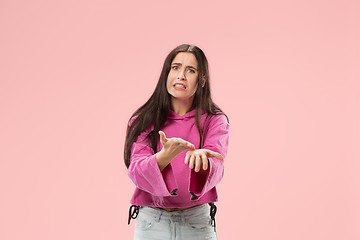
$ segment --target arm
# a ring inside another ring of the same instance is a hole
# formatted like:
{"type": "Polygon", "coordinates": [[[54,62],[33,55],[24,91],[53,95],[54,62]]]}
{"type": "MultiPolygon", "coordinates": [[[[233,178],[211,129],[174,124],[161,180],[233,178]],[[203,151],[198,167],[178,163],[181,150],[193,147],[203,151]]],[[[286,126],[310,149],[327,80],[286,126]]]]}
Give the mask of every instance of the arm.
{"type": "Polygon", "coordinates": [[[130,178],[138,188],[151,194],[157,196],[167,196],[176,195],[177,186],[170,163],[165,167],[161,171],[157,162],[156,155],[151,147],[149,142],[145,138],[149,131],[145,131],[140,134],[136,142],[133,143],[131,151],[130,163],[128,171],[128,174],[130,178]]]}
{"type": "Polygon", "coordinates": [[[159,131],[160,137],[160,141],[163,147],[160,152],[156,153],[156,156],[157,162],[161,171],[180,153],[187,149],[191,149],[194,150],[195,146],[191,143],[180,138],[166,138],[166,136],[164,132],[163,131],[159,131]]]}
{"type": "Polygon", "coordinates": [[[206,133],[204,133],[204,139],[203,152],[210,152],[205,150],[210,150],[221,155],[223,157],[219,157],[215,154],[207,154],[207,159],[204,170],[203,166],[200,171],[197,172],[191,169],[189,191],[192,192],[193,198],[191,199],[195,200],[201,197],[210,190],[218,184],[221,180],[223,176],[224,170],[223,160],[226,156],[228,147],[230,126],[227,121],[226,116],[222,115],[217,115],[212,118],[207,129],[206,133]]]}

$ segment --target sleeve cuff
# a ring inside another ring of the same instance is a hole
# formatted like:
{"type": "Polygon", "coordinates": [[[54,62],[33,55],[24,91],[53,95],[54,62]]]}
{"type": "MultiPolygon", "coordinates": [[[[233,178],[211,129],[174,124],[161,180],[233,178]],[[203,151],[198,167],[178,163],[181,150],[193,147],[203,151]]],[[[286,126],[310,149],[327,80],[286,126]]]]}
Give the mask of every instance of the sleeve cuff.
{"type": "Polygon", "coordinates": [[[138,188],[142,190],[150,193],[156,196],[171,196],[176,195],[177,188],[177,184],[175,178],[172,168],[170,164],[161,172],[158,166],[155,155],[151,155],[147,161],[144,161],[137,165],[133,166],[133,170],[129,172],[130,177],[134,180],[134,182],[138,188]]]}
{"type": "Polygon", "coordinates": [[[206,173],[196,172],[193,170],[191,170],[189,191],[191,195],[191,200],[196,200],[202,197],[203,195],[214,187],[215,187],[217,183],[219,183],[223,176],[223,162],[220,160],[212,158],[209,158],[209,167],[206,173]]]}
{"type": "MultiPolygon", "coordinates": [[[[169,165],[165,167],[162,172],[159,172],[162,174],[162,177],[165,184],[168,192],[169,192],[169,194],[174,196],[177,195],[177,190],[178,190],[176,181],[171,164],[167,164],[169,165]]],[[[160,169],[158,170],[160,171],[160,169]]],[[[156,162],[156,159],[155,160],[156,162]]],[[[157,165],[157,162],[156,163],[157,165]]]]}

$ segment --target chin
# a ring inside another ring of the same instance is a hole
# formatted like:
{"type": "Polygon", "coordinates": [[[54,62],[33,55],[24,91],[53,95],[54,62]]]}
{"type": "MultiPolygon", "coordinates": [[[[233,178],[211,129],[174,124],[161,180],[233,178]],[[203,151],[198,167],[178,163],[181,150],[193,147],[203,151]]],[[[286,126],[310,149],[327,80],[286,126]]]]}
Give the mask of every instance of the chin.
{"type": "Polygon", "coordinates": [[[170,96],[173,96],[171,97],[178,100],[187,101],[191,100],[191,101],[193,100],[192,96],[186,96],[177,94],[177,95],[175,94],[170,96]]]}

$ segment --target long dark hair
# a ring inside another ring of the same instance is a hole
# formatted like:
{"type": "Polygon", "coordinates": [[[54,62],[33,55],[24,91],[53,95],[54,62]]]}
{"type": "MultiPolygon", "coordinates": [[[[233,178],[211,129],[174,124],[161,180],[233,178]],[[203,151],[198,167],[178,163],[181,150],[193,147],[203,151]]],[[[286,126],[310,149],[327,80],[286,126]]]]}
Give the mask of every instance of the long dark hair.
{"type": "Polygon", "coordinates": [[[133,113],[129,120],[129,124],[133,117],[137,116],[127,128],[124,152],[124,159],[126,167],[128,168],[130,164],[130,157],[132,145],[137,139],[139,135],[151,125],[155,128],[145,137],[150,140],[151,146],[155,153],[157,152],[157,148],[158,132],[167,119],[171,105],[171,98],[166,86],[168,74],[170,70],[171,64],[176,55],[180,52],[189,52],[194,54],[198,63],[198,72],[197,87],[191,109],[196,108],[196,122],[200,137],[200,149],[202,144],[202,136],[201,115],[203,111],[211,115],[216,115],[223,114],[227,117],[219,107],[213,102],[211,97],[209,75],[208,62],[204,53],[200,48],[194,45],[184,44],[178,46],[169,53],[165,60],[156,88],[148,101],[133,113]],[[204,87],[202,87],[202,81],[204,77],[206,80],[204,87]]]}

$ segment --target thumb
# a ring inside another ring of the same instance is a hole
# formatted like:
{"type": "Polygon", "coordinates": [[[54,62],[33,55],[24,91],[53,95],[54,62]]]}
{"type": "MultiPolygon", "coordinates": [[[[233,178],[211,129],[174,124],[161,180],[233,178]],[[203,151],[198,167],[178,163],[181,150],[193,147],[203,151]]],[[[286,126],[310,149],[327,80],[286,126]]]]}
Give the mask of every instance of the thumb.
{"type": "Polygon", "coordinates": [[[219,153],[215,152],[211,150],[207,150],[207,153],[208,157],[214,157],[220,160],[224,160],[224,157],[219,153]]]}
{"type": "Polygon", "coordinates": [[[162,131],[157,132],[159,133],[160,137],[160,141],[163,145],[167,140],[165,133],[162,131]]]}

